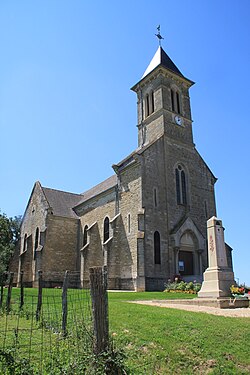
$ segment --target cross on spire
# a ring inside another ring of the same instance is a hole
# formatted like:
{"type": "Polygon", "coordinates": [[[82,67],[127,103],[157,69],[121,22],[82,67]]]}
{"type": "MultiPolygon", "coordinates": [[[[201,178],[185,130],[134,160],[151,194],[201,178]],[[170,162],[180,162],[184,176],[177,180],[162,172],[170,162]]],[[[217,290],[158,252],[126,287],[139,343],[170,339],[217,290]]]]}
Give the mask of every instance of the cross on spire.
{"type": "Polygon", "coordinates": [[[159,46],[161,46],[161,40],[165,39],[161,36],[160,31],[160,25],[158,25],[157,29],[158,33],[154,35],[158,38],[159,42],[159,46]]]}

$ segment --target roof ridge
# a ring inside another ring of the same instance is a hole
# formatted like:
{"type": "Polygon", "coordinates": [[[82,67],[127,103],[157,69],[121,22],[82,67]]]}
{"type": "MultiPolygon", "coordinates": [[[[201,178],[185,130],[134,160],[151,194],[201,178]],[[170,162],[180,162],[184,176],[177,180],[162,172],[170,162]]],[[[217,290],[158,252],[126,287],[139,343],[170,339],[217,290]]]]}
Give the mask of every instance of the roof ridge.
{"type": "Polygon", "coordinates": [[[41,185],[42,189],[52,190],[52,191],[64,193],[73,195],[81,197],[83,195],[80,193],[74,193],[62,190],[52,188],[46,187],[45,187],[41,185]]]}
{"type": "Polygon", "coordinates": [[[85,194],[90,191],[99,186],[100,185],[104,184],[105,182],[112,178],[115,178],[116,176],[116,174],[114,174],[110,176],[104,180],[97,184],[93,186],[87,190],[81,193],[80,195],[84,197],[84,193],[85,194]]]}

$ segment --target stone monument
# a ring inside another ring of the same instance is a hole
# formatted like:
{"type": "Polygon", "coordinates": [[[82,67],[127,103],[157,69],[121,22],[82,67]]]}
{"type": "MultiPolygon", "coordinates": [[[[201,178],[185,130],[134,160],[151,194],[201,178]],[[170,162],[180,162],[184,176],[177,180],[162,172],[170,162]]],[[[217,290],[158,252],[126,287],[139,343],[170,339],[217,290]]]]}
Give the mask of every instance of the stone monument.
{"type": "Polygon", "coordinates": [[[214,216],[207,221],[208,249],[208,264],[209,266],[204,273],[204,280],[200,291],[198,297],[217,298],[230,297],[230,286],[234,284],[234,274],[232,270],[228,265],[225,246],[224,237],[224,229],[222,225],[222,221],[214,216]]]}

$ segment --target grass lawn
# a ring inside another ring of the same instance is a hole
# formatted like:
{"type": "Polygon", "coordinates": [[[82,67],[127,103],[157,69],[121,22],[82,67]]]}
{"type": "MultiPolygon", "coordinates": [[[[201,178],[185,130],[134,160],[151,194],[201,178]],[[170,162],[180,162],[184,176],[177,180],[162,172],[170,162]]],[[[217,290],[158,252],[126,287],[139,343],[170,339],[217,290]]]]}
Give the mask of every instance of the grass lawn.
{"type": "Polygon", "coordinates": [[[110,324],[110,331],[116,346],[123,348],[127,357],[126,362],[130,368],[132,374],[250,374],[250,318],[232,318],[159,307],[138,305],[128,302],[134,300],[144,300],[174,298],[192,298],[193,295],[151,292],[139,293],[117,293],[113,292],[109,294],[110,324]]]}
{"type": "MultiPolygon", "coordinates": [[[[125,360],[130,375],[177,374],[250,374],[250,318],[232,318],[152,306],[137,305],[129,302],[137,300],[154,300],[184,298],[191,299],[196,295],[177,293],[149,292],[138,293],[130,292],[109,292],[109,314],[110,334],[117,349],[122,349],[126,356],[125,360]]],[[[71,339],[65,341],[65,345],[61,347],[57,346],[57,328],[60,324],[61,314],[61,290],[55,289],[45,289],[43,294],[44,298],[44,310],[43,321],[49,322],[49,328],[44,330],[37,329],[32,332],[32,341],[30,337],[31,325],[36,307],[36,301],[37,289],[26,289],[24,310],[21,316],[10,314],[7,318],[0,314],[0,347],[4,337],[7,346],[16,340],[20,344],[17,353],[20,357],[32,345],[30,355],[32,362],[38,354],[41,358],[41,353],[38,344],[43,339],[43,359],[50,361],[52,372],[43,370],[42,374],[96,374],[95,368],[91,368],[87,371],[81,370],[74,358],[86,358],[84,367],[88,359],[82,339],[81,333],[85,331],[83,323],[83,316],[86,324],[90,325],[91,302],[88,291],[69,290],[69,306],[68,327],[71,339]],[[3,335],[7,328],[10,333],[3,335]],[[79,294],[84,293],[84,297],[80,298],[79,294]],[[18,326],[18,341],[16,336],[18,326]],[[24,340],[27,346],[22,346],[24,340]]],[[[18,308],[19,289],[13,289],[12,311],[18,308]]]]}

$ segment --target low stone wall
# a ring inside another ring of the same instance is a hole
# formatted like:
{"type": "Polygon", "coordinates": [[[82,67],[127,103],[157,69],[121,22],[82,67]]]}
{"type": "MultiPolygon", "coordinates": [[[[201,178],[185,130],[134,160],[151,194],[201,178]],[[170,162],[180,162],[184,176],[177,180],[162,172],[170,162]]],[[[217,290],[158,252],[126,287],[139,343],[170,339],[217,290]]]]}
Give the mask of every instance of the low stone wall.
{"type": "Polygon", "coordinates": [[[165,285],[167,281],[166,278],[152,278],[146,277],[146,291],[163,291],[165,289],[165,285]]]}
{"type": "Polygon", "coordinates": [[[233,298],[227,297],[229,298],[220,298],[216,299],[208,298],[202,298],[186,299],[164,300],[164,305],[165,304],[171,304],[190,305],[201,306],[205,306],[223,309],[224,308],[228,309],[229,308],[233,309],[234,308],[246,308],[250,306],[250,301],[248,297],[240,298],[233,298]]]}

